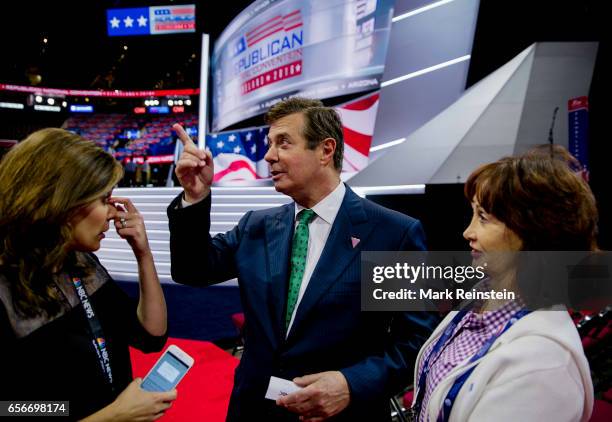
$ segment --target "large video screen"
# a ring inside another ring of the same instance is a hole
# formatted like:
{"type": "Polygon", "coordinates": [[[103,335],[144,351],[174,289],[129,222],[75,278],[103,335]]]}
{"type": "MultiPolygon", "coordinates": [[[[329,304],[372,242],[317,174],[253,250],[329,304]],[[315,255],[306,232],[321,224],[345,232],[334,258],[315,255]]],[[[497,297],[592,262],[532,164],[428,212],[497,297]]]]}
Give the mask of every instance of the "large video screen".
{"type": "Polygon", "coordinates": [[[274,103],[287,96],[298,95],[322,99],[379,88],[383,71],[393,12],[394,0],[257,0],[233,20],[215,43],[212,59],[213,84],[212,131],[219,131],[235,123],[264,112],[274,103]]]}

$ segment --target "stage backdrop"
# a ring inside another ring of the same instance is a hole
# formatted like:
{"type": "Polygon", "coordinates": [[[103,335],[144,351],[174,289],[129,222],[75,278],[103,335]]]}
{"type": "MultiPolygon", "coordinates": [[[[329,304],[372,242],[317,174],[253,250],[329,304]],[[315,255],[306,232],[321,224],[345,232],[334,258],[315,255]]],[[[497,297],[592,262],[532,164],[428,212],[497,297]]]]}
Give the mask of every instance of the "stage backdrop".
{"type": "MultiPolygon", "coordinates": [[[[215,173],[214,182],[243,181],[250,181],[269,177],[269,167],[264,157],[267,151],[266,138],[268,131],[268,126],[252,128],[210,134],[206,135],[206,146],[211,152],[213,157],[215,173]]],[[[342,177],[345,181],[367,166],[378,105],[379,94],[376,92],[335,107],[342,119],[344,139],[344,158],[342,172],[342,177]]]]}

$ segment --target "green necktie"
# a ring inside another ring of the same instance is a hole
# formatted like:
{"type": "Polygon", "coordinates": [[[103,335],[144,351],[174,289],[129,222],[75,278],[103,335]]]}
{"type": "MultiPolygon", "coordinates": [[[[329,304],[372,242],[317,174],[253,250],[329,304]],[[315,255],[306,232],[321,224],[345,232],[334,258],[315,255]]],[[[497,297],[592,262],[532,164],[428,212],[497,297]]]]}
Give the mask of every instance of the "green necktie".
{"type": "Polygon", "coordinates": [[[296,305],[305,268],[308,249],[309,231],[309,225],[316,215],[314,211],[310,209],[304,209],[298,213],[297,217],[298,223],[294,233],[292,244],[292,250],[290,263],[291,265],[286,316],[286,328],[288,328],[296,305]]]}

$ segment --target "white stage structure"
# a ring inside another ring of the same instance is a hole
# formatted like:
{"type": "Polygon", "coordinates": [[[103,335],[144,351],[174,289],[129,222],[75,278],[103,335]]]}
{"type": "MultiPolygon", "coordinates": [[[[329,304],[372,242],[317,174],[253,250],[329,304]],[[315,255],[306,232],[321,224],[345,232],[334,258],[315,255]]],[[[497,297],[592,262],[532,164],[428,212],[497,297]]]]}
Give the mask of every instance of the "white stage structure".
{"type": "MultiPolygon", "coordinates": [[[[479,165],[496,160],[504,156],[523,152],[536,145],[546,143],[555,108],[560,107],[554,128],[553,136],[555,143],[568,147],[567,103],[569,99],[588,95],[597,51],[597,42],[577,43],[534,43],[505,65],[469,89],[455,102],[417,130],[406,136],[406,141],[386,149],[385,153],[349,181],[350,185],[365,187],[442,183],[463,183],[472,171],[479,165]]],[[[413,128],[405,127],[407,133],[413,128]]]]}

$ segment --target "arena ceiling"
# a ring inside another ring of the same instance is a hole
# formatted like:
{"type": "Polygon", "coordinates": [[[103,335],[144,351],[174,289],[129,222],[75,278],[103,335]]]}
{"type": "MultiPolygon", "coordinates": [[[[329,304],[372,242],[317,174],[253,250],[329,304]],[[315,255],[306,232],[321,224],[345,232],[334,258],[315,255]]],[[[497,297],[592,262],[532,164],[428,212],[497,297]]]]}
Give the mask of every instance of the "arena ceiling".
{"type": "MultiPolygon", "coordinates": [[[[181,0],[149,1],[40,1],[32,2],[11,0],[2,4],[2,24],[0,28],[0,82],[60,88],[137,90],[145,89],[195,88],[199,86],[200,32],[210,33],[213,42],[233,17],[250,4],[251,0],[212,0],[196,1],[198,33],[189,34],[130,37],[107,37],[105,9],[189,3],[181,0]]],[[[468,83],[473,84],[506,62],[535,41],[582,41],[603,39],[603,2],[596,0],[571,1],[567,0],[481,0],[480,10],[468,83]]]]}

